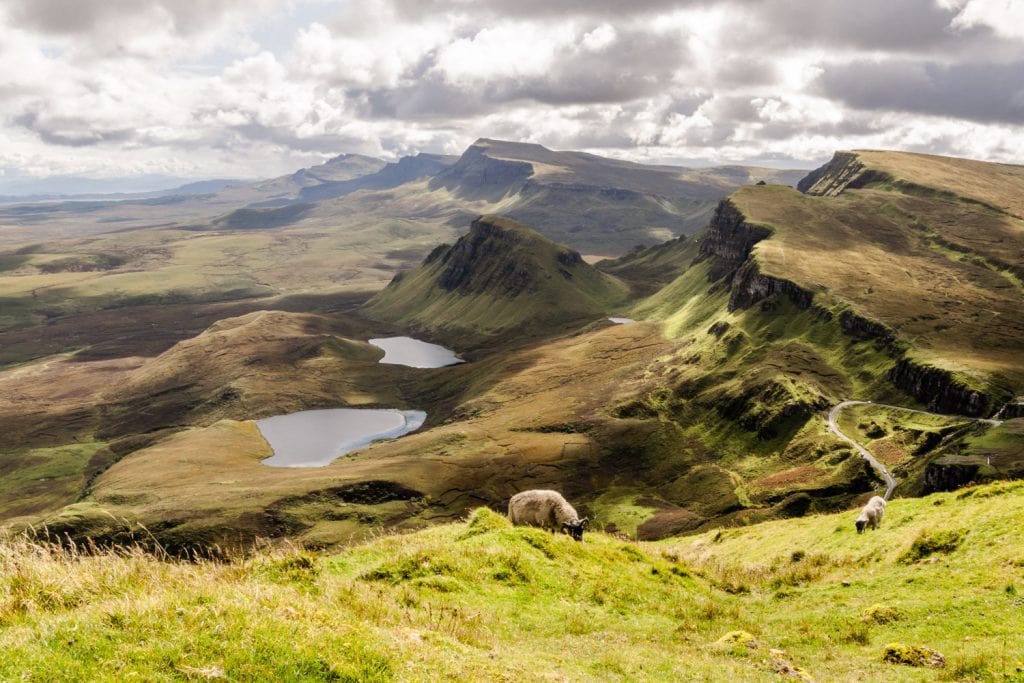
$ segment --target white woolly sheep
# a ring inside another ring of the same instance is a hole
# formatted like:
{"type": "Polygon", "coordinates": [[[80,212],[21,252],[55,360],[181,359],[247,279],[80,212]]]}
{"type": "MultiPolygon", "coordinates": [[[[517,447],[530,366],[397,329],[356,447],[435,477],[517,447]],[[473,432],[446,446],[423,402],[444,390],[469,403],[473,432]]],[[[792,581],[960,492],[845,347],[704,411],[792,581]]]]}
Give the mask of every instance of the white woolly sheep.
{"type": "Polygon", "coordinates": [[[858,533],[862,533],[865,527],[869,526],[873,529],[877,529],[881,522],[886,508],[886,501],[881,496],[873,496],[864,507],[861,512],[855,523],[858,533]]]}
{"type": "Polygon", "coordinates": [[[508,518],[513,524],[535,526],[549,529],[553,533],[561,530],[568,534],[576,541],[581,541],[584,529],[590,524],[587,518],[580,519],[576,511],[559,492],[551,490],[528,490],[516,494],[511,498],[508,508],[508,518]]]}

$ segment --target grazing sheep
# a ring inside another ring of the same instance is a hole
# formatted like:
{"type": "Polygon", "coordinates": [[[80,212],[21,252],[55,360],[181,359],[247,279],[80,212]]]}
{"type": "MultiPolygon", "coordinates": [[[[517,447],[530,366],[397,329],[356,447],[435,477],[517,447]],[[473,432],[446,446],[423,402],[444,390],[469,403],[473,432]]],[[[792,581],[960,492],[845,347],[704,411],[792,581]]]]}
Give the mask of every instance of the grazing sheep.
{"type": "Polygon", "coordinates": [[[509,502],[508,517],[513,524],[536,526],[549,529],[553,533],[559,530],[569,534],[575,541],[581,541],[584,529],[590,524],[587,518],[580,519],[575,510],[560,493],[552,490],[529,490],[515,494],[509,502]]]}
{"type": "Polygon", "coordinates": [[[886,502],[881,496],[873,496],[864,507],[861,512],[855,523],[858,533],[862,533],[865,527],[869,526],[873,529],[877,529],[881,522],[886,508],[886,502]]]}

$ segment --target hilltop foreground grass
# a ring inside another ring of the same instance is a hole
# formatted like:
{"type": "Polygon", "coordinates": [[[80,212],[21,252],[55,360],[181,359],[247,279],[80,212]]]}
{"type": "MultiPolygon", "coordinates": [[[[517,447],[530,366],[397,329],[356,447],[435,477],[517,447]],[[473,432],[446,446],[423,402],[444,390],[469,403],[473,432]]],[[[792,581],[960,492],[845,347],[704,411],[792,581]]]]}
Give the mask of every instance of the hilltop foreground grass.
{"type": "Polygon", "coordinates": [[[387,535],[330,556],[291,551],[264,551],[233,563],[166,562],[140,552],[124,551],[90,555],[12,540],[0,543],[0,679],[7,680],[397,680],[779,680],[779,672],[807,680],[1024,680],[1024,559],[1018,524],[1024,510],[1024,483],[1014,482],[892,502],[881,530],[859,536],[852,532],[852,513],[808,517],[640,545],[595,532],[581,544],[534,529],[511,527],[501,516],[481,508],[467,521],[404,535],[387,535]],[[885,664],[881,655],[890,642],[930,647],[946,655],[944,670],[885,664]]]}

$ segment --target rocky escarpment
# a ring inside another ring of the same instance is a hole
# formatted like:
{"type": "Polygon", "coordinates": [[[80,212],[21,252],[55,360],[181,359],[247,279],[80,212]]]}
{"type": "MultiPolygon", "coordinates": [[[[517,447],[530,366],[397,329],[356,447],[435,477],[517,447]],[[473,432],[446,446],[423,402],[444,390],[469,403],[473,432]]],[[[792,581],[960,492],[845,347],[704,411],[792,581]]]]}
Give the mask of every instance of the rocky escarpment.
{"type": "Polygon", "coordinates": [[[839,322],[841,330],[849,336],[862,341],[874,341],[894,353],[898,352],[898,344],[895,332],[883,324],[868,319],[847,310],[839,314],[839,322]]]}
{"type": "MultiPolygon", "coordinates": [[[[789,280],[764,274],[752,253],[754,246],[772,233],[768,228],[748,223],[737,207],[728,200],[723,200],[716,210],[700,249],[700,259],[718,257],[709,274],[709,279],[727,284],[729,291],[729,311],[751,308],[755,305],[770,306],[773,298],[786,297],[800,310],[821,309],[820,320],[831,320],[831,314],[824,309],[814,306],[814,293],[789,280]]],[[[947,371],[913,362],[904,357],[905,345],[900,342],[895,331],[883,324],[846,310],[839,314],[839,326],[844,334],[859,341],[873,341],[898,361],[887,374],[887,379],[900,390],[937,411],[972,416],[987,415],[993,408],[995,401],[988,393],[970,387],[947,371]]],[[[824,172],[813,186],[824,192],[832,192],[821,184],[859,182],[852,168],[858,165],[854,155],[839,153],[837,165],[846,164],[842,169],[824,172]]]]}
{"type": "Polygon", "coordinates": [[[578,252],[548,240],[533,230],[506,217],[492,215],[479,217],[472,222],[469,232],[450,246],[440,246],[431,251],[421,266],[397,277],[363,307],[371,318],[399,323],[457,345],[462,349],[499,337],[506,341],[512,338],[543,335],[605,316],[610,306],[619,306],[629,292],[625,283],[588,265],[578,252]]]}
{"type": "Polygon", "coordinates": [[[350,179],[325,182],[302,189],[299,196],[300,201],[313,202],[344,196],[359,190],[381,190],[393,188],[418,179],[433,176],[451,166],[455,161],[454,157],[421,153],[415,156],[402,157],[398,162],[389,163],[383,168],[375,173],[350,179]]]}
{"type": "MultiPolygon", "coordinates": [[[[437,278],[437,284],[443,290],[468,295],[492,291],[511,297],[536,289],[539,276],[543,274],[530,267],[530,263],[504,257],[525,240],[530,239],[525,233],[509,229],[491,220],[478,218],[472,222],[470,232],[446,251],[438,255],[432,254],[428,256],[426,264],[439,259],[443,267],[437,278]]],[[[555,254],[557,263],[564,267],[583,263],[581,254],[563,247],[555,254]]],[[[564,268],[559,268],[558,272],[564,279],[572,279],[572,273],[564,268]]]]}
{"type": "Polygon", "coordinates": [[[862,187],[872,182],[886,179],[885,174],[866,168],[856,153],[840,151],[835,153],[832,159],[826,164],[805,176],[797,185],[798,191],[809,195],[833,197],[841,194],[844,190],[862,187]]]}
{"type": "Polygon", "coordinates": [[[925,470],[923,479],[924,487],[923,493],[928,494],[936,492],[952,491],[979,480],[979,473],[984,463],[979,458],[966,458],[954,456],[948,457],[940,458],[928,464],[925,470]]]}
{"type": "Polygon", "coordinates": [[[749,258],[735,273],[732,280],[728,307],[730,311],[748,308],[756,303],[778,294],[786,297],[802,311],[812,307],[813,293],[800,287],[791,281],[764,275],[755,260],[749,258]]]}
{"type": "Polygon", "coordinates": [[[482,145],[473,145],[467,149],[455,164],[435,175],[428,186],[431,190],[446,189],[465,199],[481,199],[496,200],[508,194],[520,191],[529,177],[533,174],[533,165],[527,162],[494,158],[486,153],[487,148],[482,145]]]}
{"type": "Polygon", "coordinates": [[[990,406],[990,397],[985,393],[972,389],[956,379],[953,374],[943,369],[919,364],[905,358],[897,362],[889,372],[887,377],[895,386],[938,412],[970,416],[981,416],[987,414],[990,406]]]}
{"type": "Polygon", "coordinates": [[[768,228],[747,223],[745,217],[732,202],[727,199],[721,201],[716,208],[708,227],[708,231],[701,243],[699,252],[702,257],[716,256],[732,264],[737,268],[749,257],[755,244],[770,236],[771,232],[768,228]]]}
{"type": "Polygon", "coordinates": [[[718,261],[708,275],[713,280],[724,279],[729,282],[730,296],[728,307],[730,311],[747,308],[776,294],[784,295],[803,311],[811,307],[813,299],[813,293],[787,280],[765,275],[751,255],[755,244],[771,235],[771,230],[765,227],[748,223],[743,215],[731,201],[723,200],[716,209],[699,249],[700,259],[716,256],[718,261]]]}

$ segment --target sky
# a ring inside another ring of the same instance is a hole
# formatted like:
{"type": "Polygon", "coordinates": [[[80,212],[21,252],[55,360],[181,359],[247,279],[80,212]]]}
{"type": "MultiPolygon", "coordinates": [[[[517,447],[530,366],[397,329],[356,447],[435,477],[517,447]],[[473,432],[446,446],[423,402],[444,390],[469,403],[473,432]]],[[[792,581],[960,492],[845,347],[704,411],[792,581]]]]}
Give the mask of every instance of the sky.
{"type": "Polygon", "coordinates": [[[1024,0],[539,0],[0,0],[0,179],[72,175],[100,178],[152,174],[189,178],[276,176],[345,152],[391,159],[421,151],[457,154],[479,137],[526,141],[638,161],[698,165],[733,163],[809,168],[826,161],[836,149],[869,148],[901,149],[1024,164],[1024,0]]]}

